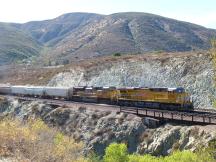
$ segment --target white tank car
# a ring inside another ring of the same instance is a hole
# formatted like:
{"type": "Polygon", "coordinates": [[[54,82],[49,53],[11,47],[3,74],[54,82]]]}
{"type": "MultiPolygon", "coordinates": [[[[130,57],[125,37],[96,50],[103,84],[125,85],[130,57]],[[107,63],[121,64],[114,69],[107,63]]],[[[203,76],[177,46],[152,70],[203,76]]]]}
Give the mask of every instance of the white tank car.
{"type": "Polygon", "coordinates": [[[0,94],[11,94],[11,86],[2,84],[0,84],[0,94]]]}
{"type": "Polygon", "coordinates": [[[29,95],[30,96],[44,96],[44,87],[39,86],[33,87],[34,86],[30,87],[25,87],[25,93],[29,95]]]}
{"type": "Polygon", "coordinates": [[[26,95],[26,91],[25,90],[26,86],[11,86],[11,93],[15,95],[26,95]]]}
{"type": "Polygon", "coordinates": [[[70,88],[60,87],[44,87],[45,92],[45,96],[50,97],[56,97],[69,98],[69,94],[71,91],[71,89],[70,88]]]}
{"type": "Polygon", "coordinates": [[[44,94],[44,87],[40,87],[26,86],[11,86],[11,88],[12,94],[17,95],[21,95],[36,96],[43,96],[44,94]]]}

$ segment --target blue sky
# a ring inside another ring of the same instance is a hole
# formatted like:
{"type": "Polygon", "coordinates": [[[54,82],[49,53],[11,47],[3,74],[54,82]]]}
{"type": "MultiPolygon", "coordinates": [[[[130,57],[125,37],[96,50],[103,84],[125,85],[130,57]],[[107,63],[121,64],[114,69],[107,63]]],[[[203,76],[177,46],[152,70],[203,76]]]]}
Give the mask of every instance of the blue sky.
{"type": "Polygon", "coordinates": [[[128,11],[146,12],[156,14],[163,16],[194,23],[202,25],[206,27],[212,28],[216,28],[216,0],[0,0],[0,21],[5,22],[25,22],[35,20],[39,20],[50,19],[58,16],[65,13],[74,12],[91,12],[103,14],[109,14],[119,12],[130,12],[128,11]]]}

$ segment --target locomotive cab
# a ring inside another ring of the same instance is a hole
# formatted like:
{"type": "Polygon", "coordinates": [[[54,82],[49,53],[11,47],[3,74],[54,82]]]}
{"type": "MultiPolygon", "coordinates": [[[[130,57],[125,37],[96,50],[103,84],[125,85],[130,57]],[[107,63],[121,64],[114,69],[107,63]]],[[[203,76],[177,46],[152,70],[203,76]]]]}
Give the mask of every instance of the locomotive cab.
{"type": "Polygon", "coordinates": [[[186,91],[185,93],[185,89],[181,87],[180,87],[173,89],[174,95],[176,99],[176,103],[180,104],[181,109],[185,111],[186,109],[186,111],[188,110],[192,110],[193,108],[193,103],[191,101],[190,96],[186,91]]]}

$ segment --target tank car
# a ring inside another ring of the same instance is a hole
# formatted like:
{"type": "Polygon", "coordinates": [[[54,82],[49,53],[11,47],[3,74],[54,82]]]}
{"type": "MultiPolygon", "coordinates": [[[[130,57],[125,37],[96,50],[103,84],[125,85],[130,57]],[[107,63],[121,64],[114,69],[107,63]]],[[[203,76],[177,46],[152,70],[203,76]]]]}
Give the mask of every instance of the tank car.
{"type": "Polygon", "coordinates": [[[44,87],[36,86],[11,86],[11,94],[16,95],[22,96],[37,97],[43,97],[44,95],[44,87]]]}
{"type": "Polygon", "coordinates": [[[47,98],[60,98],[69,99],[72,94],[70,94],[74,91],[73,90],[72,88],[58,87],[44,87],[44,97],[47,98]]]}
{"type": "Polygon", "coordinates": [[[16,95],[22,96],[27,95],[26,91],[25,90],[26,86],[20,86],[16,85],[18,86],[11,86],[11,94],[16,95]]]}
{"type": "Polygon", "coordinates": [[[28,86],[24,87],[25,95],[26,96],[39,97],[43,97],[44,95],[44,87],[38,86],[34,87],[36,86],[29,86],[31,87],[28,86]]]}
{"type": "Polygon", "coordinates": [[[0,94],[11,94],[11,86],[7,85],[0,85],[0,94]]]}

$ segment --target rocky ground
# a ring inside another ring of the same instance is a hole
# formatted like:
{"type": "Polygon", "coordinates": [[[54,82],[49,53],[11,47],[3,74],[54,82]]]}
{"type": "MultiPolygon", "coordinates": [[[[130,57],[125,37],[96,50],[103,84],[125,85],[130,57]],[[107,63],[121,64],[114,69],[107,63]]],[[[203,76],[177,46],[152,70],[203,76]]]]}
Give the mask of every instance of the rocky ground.
{"type": "Polygon", "coordinates": [[[147,126],[150,121],[153,123],[155,121],[140,118],[136,116],[123,113],[109,112],[88,110],[88,107],[68,108],[56,107],[37,102],[0,99],[0,113],[1,117],[10,116],[14,116],[19,118],[22,120],[39,117],[43,119],[48,125],[53,126],[70,135],[78,141],[83,141],[85,145],[84,154],[93,151],[101,155],[104,153],[104,148],[112,142],[122,142],[127,143],[130,152],[146,153],[150,153],[154,155],[166,155],[177,149],[183,150],[184,149],[194,150],[198,148],[202,145],[206,145],[216,137],[216,126],[189,126],[183,125],[179,126],[172,124],[168,124],[157,126],[152,123],[151,127],[147,126]]]}

